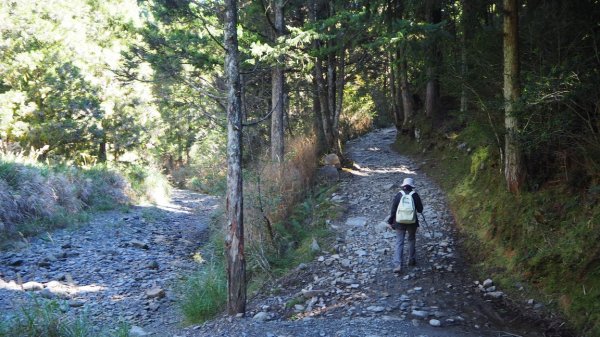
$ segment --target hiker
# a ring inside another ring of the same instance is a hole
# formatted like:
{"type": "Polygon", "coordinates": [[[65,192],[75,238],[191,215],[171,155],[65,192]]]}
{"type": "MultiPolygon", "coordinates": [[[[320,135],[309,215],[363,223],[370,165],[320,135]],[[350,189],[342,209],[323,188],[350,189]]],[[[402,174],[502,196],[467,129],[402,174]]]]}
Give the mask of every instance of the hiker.
{"type": "Polygon", "coordinates": [[[408,266],[416,266],[415,245],[417,228],[419,224],[417,213],[422,213],[423,207],[420,197],[414,190],[414,180],[411,178],[405,178],[401,186],[401,191],[395,196],[392,204],[391,213],[388,222],[390,228],[396,231],[396,247],[393,258],[394,268],[393,273],[402,273],[403,250],[405,234],[408,230],[408,255],[409,253],[408,266]],[[401,206],[401,200],[403,201],[401,206]]]}

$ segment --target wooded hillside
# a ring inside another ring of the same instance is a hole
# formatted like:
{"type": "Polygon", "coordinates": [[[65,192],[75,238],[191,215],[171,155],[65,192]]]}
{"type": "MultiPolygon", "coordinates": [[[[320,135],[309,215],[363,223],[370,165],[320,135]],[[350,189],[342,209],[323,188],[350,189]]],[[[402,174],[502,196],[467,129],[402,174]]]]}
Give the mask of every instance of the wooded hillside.
{"type": "MultiPolygon", "coordinates": [[[[146,168],[156,167],[176,186],[217,194],[227,194],[230,231],[225,246],[244,248],[244,235],[252,237],[248,249],[277,238],[277,231],[295,203],[302,199],[313,182],[316,161],[324,153],[344,154],[344,141],[375,127],[396,125],[399,149],[440,162],[431,171],[447,189],[460,226],[472,242],[480,241],[495,252],[474,257],[531,282],[569,316],[579,331],[600,334],[600,89],[600,2],[593,0],[465,0],[285,1],[105,0],[19,0],[0,3],[0,230],[9,231],[41,215],[41,211],[25,209],[21,180],[29,178],[18,158],[28,158],[52,173],[57,168],[90,169],[98,165],[118,169],[137,182],[147,177],[146,168]],[[249,193],[245,211],[251,216],[244,234],[243,193],[249,193]]],[[[244,312],[245,260],[230,256],[230,279],[241,282],[230,293],[229,313],[244,312]]],[[[88,205],[79,188],[67,195],[78,200],[73,213],[88,205]]],[[[62,172],[60,178],[73,184],[86,178],[62,172]]],[[[64,199],[55,208],[70,212],[64,199]]],[[[40,182],[50,173],[40,173],[40,182]]]]}

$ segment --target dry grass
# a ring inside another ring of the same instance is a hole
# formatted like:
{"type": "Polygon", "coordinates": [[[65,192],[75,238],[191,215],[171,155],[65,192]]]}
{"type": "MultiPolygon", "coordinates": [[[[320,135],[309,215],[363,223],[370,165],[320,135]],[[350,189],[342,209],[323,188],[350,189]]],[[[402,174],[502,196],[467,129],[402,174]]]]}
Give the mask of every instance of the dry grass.
{"type": "Polygon", "coordinates": [[[286,220],[295,206],[305,198],[314,180],[317,162],[317,146],[314,138],[299,138],[288,141],[285,160],[281,165],[270,161],[267,157],[263,158],[259,165],[245,182],[244,189],[244,211],[247,246],[250,256],[250,269],[257,267],[264,270],[270,270],[269,256],[284,248],[280,246],[285,240],[281,240],[287,225],[286,220]]]}
{"type": "Polygon", "coordinates": [[[129,200],[127,195],[128,183],[119,175],[106,169],[80,170],[72,168],[56,168],[52,169],[40,164],[25,163],[8,160],[3,155],[0,159],[0,218],[2,234],[7,235],[18,232],[23,231],[22,226],[26,226],[29,233],[32,229],[30,224],[35,223],[42,229],[56,225],[64,225],[69,219],[85,209],[105,208],[125,203],[129,200]]]}

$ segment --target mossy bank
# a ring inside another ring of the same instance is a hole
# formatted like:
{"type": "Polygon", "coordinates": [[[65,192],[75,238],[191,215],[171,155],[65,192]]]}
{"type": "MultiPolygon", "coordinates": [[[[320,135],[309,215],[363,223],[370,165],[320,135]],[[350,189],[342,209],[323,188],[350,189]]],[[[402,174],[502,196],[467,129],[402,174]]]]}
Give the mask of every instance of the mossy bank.
{"type": "Polygon", "coordinates": [[[445,190],[458,227],[465,239],[466,249],[473,260],[474,271],[486,277],[492,277],[516,298],[525,301],[531,297],[550,310],[563,313],[578,333],[585,336],[600,336],[600,204],[600,186],[592,184],[585,188],[574,188],[565,178],[547,182],[540,186],[530,186],[528,190],[516,195],[507,192],[501,165],[500,152],[496,146],[477,141],[468,128],[460,133],[416,141],[406,136],[399,136],[394,146],[399,153],[410,155],[421,163],[421,169],[435,179],[445,190]]]}

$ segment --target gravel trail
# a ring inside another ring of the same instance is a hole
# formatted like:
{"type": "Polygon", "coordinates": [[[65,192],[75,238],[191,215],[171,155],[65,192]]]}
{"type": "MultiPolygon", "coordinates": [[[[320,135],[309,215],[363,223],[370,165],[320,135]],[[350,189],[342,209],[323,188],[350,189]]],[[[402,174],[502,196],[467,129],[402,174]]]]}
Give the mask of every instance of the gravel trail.
{"type": "Polygon", "coordinates": [[[77,315],[85,311],[94,325],[106,327],[116,327],[120,321],[141,325],[149,330],[161,331],[165,325],[172,326],[178,325],[181,315],[177,313],[173,288],[179,277],[199,267],[192,257],[204,241],[211,215],[218,205],[216,198],[184,190],[174,190],[171,201],[165,204],[132,207],[127,212],[113,211],[97,214],[90,221],[75,228],[58,230],[20,243],[16,249],[0,252],[0,314],[9,315],[32,301],[32,297],[55,299],[68,306],[71,314],[77,315]]]}
{"type": "Polygon", "coordinates": [[[390,149],[396,135],[395,128],[380,129],[348,142],[346,154],[355,164],[343,170],[337,191],[330,198],[346,210],[342,218],[328,222],[338,237],[333,251],[320,251],[315,261],[300,266],[248,302],[246,317],[231,318],[224,315],[202,325],[181,327],[181,315],[176,311],[173,287],[179,277],[198,267],[192,256],[204,240],[203,234],[211,215],[218,203],[215,198],[186,191],[175,191],[171,204],[152,207],[134,207],[130,213],[111,212],[99,216],[90,224],[75,230],[61,230],[34,240],[20,250],[0,253],[0,310],[9,312],[18,308],[33,293],[43,297],[64,299],[74,312],[87,309],[95,323],[114,325],[121,319],[136,325],[138,335],[165,336],[262,336],[269,337],[429,336],[553,336],[522,313],[530,312],[535,316],[542,308],[533,303],[517,310],[505,293],[490,280],[476,280],[469,272],[469,265],[460,252],[460,243],[442,190],[419,170],[419,165],[390,149]],[[427,220],[417,232],[417,266],[406,266],[400,275],[393,273],[391,262],[395,234],[387,229],[386,220],[392,200],[403,178],[413,176],[424,205],[424,215],[427,220]]]}
{"type": "Polygon", "coordinates": [[[545,328],[536,325],[506,305],[509,301],[504,292],[493,284],[493,280],[475,280],[469,273],[467,262],[461,256],[451,214],[448,209],[443,191],[419,171],[419,165],[392,150],[390,146],[395,141],[396,131],[392,128],[377,130],[347,143],[347,155],[354,163],[353,167],[344,169],[338,189],[330,198],[347,210],[341,219],[331,221],[330,226],[339,234],[334,252],[324,251],[312,262],[298,266],[291,274],[279,280],[267,293],[259,295],[249,303],[246,317],[232,318],[223,316],[210,322],[183,330],[180,336],[297,336],[337,336],[341,337],[358,336],[543,336],[545,328]],[[403,178],[408,176],[414,178],[425,207],[424,212],[427,222],[417,231],[417,266],[405,268],[401,275],[393,274],[391,261],[395,234],[387,229],[385,221],[390,212],[391,202],[403,178]]]}

